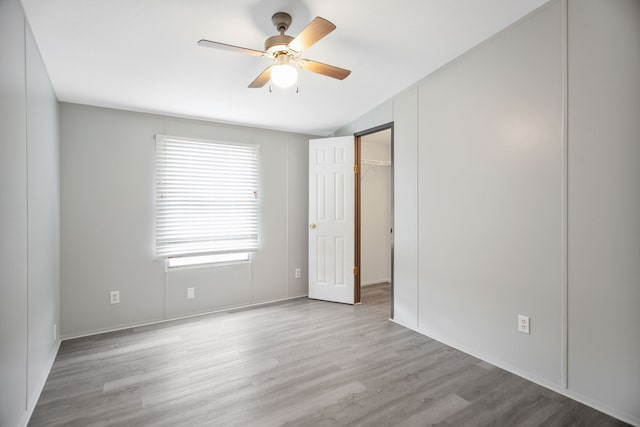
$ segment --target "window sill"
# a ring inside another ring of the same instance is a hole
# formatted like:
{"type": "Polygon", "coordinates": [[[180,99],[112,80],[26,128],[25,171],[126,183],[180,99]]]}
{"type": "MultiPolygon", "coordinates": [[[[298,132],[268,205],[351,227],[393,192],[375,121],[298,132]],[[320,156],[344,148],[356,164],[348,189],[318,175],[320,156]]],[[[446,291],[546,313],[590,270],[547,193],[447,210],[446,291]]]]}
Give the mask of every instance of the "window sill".
{"type": "Polygon", "coordinates": [[[169,258],[165,260],[165,272],[195,269],[219,267],[242,264],[246,264],[251,262],[251,253],[232,253],[230,254],[226,254],[204,255],[169,258]]]}

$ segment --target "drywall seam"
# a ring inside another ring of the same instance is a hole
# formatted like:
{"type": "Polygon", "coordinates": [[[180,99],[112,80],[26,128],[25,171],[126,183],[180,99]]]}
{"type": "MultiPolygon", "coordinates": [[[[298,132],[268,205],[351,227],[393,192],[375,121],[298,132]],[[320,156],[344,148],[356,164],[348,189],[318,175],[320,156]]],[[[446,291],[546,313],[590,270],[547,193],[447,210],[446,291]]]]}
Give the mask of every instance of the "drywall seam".
{"type": "Polygon", "coordinates": [[[29,262],[29,223],[30,225],[29,216],[29,139],[28,128],[29,124],[27,115],[28,109],[28,98],[27,53],[27,21],[23,16],[23,31],[24,75],[24,93],[25,101],[24,105],[25,145],[25,169],[26,173],[25,182],[25,186],[26,198],[25,196],[26,220],[26,285],[24,291],[26,295],[26,318],[25,322],[26,340],[25,347],[26,345],[25,382],[25,396],[24,407],[25,413],[29,411],[29,345],[29,321],[30,317],[29,310],[29,289],[30,277],[29,273],[30,269],[29,262]]]}
{"type": "Polygon", "coordinates": [[[287,280],[286,285],[286,292],[287,298],[290,294],[290,285],[291,283],[290,266],[291,255],[290,250],[290,240],[289,242],[290,235],[289,231],[290,225],[289,221],[290,217],[289,213],[290,209],[290,185],[289,181],[290,171],[290,152],[292,143],[290,134],[287,137],[286,164],[286,178],[285,216],[286,226],[285,230],[286,248],[287,257],[286,264],[286,276],[287,280]]]}
{"type": "MultiPolygon", "coordinates": [[[[153,139],[154,150],[153,171],[154,176],[153,177],[154,186],[153,193],[153,217],[154,225],[153,223],[154,251],[154,257],[155,255],[156,224],[156,214],[155,216],[156,208],[156,199],[157,197],[155,185],[156,181],[157,155],[155,151],[157,142],[155,136],[153,139]]],[[[169,275],[166,266],[166,260],[162,263],[164,263],[164,283],[165,287],[164,298],[164,313],[163,318],[166,319],[168,318],[169,308],[169,275]]],[[[162,120],[162,124],[164,132],[164,135],[167,135],[167,120],[162,120]]]]}
{"type": "Polygon", "coordinates": [[[568,184],[569,163],[568,154],[568,4],[567,0],[562,0],[562,11],[561,15],[562,23],[562,116],[561,124],[562,134],[562,166],[563,170],[562,179],[562,187],[561,192],[562,196],[562,233],[561,237],[562,253],[561,269],[562,277],[561,302],[561,385],[563,389],[568,389],[568,286],[569,282],[568,271],[568,235],[569,231],[568,222],[568,211],[569,207],[568,184]]]}
{"type": "Polygon", "coordinates": [[[416,330],[420,328],[420,284],[421,280],[420,269],[420,218],[420,162],[419,164],[420,153],[420,84],[415,84],[416,96],[416,151],[415,155],[416,169],[416,191],[415,195],[416,201],[416,321],[415,319],[416,330]]]}
{"type": "Polygon", "coordinates": [[[164,316],[162,316],[166,319],[168,318],[169,308],[168,309],[169,301],[169,275],[167,271],[166,265],[166,261],[164,261],[165,266],[164,277],[164,284],[165,288],[164,297],[165,301],[164,308],[164,316]]]}

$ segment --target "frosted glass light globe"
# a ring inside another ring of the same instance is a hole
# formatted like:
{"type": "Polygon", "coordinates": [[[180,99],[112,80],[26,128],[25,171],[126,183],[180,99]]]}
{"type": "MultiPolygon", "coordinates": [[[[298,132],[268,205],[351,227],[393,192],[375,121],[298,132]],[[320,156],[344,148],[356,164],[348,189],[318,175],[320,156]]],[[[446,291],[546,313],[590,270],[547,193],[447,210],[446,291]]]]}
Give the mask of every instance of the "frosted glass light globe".
{"type": "Polygon", "coordinates": [[[293,86],[297,81],[297,70],[292,65],[288,64],[281,64],[275,65],[271,68],[271,81],[277,86],[283,88],[287,88],[293,86]]]}

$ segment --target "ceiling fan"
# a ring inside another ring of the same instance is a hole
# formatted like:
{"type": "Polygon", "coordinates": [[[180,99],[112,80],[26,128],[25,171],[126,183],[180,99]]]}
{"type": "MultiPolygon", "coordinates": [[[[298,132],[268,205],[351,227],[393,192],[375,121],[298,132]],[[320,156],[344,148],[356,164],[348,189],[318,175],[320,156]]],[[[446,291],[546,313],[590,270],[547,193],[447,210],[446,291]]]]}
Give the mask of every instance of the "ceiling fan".
{"type": "Polygon", "coordinates": [[[320,17],[315,17],[295,38],[285,34],[291,23],[292,19],[290,15],[284,12],[277,12],[272,17],[272,22],[280,33],[265,40],[265,51],[241,47],[203,39],[198,41],[198,45],[213,48],[242,53],[259,57],[267,57],[275,62],[262,71],[254,81],[249,84],[248,88],[261,88],[270,80],[276,85],[283,88],[289,87],[295,84],[297,80],[297,68],[341,80],[345,79],[352,72],[349,70],[307,59],[301,58],[302,52],[337,28],[332,22],[320,17]]]}

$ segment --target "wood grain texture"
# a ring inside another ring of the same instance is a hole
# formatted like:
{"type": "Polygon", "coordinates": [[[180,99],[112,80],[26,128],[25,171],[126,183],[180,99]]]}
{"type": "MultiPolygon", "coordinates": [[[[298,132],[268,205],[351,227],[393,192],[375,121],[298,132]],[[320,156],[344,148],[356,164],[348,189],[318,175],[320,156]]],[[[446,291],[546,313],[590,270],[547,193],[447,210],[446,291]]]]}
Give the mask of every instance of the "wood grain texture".
{"type": "Polygon", "coordinates": [[[336,25],[325,19],[320,17],[316,17],[289,43],[289,47],[297,52],[301,52],[307,49],[331,32],[336,29],[336,25]]]}
{"type": "Polygon", "coordinates": [[[266,52],[248,48],[217,42],[204,39],[200,39],[197,44],[200,46],[240,53],[261,57],[262,56],[267,56],[266,52]]]}
{"type": "Polygon", "coordinates": [[[249,84],[248,88],[260,88],[264,86],[270,79],[271,66],[270,66],[266,68],[249,84]]]}
{"type": "Polygon", "coordinates": [[[301,59],[299,62],[300,67],[305,70],[319,74],[336,79],[342,80],[350,75],[351,71],[346,69],[307,59],[301,59]]]}
{"type": "Polygon", "coordinates": [[[302,298],[257,308],[233,311],[71,340],[63,342],[51,373],[30,422],[30,426],[442,426],[616,426],[625,424],[597,411],[389,321],[389,284],[363,287],[363,304],[357,306],[329,303],[302,298]]]}

